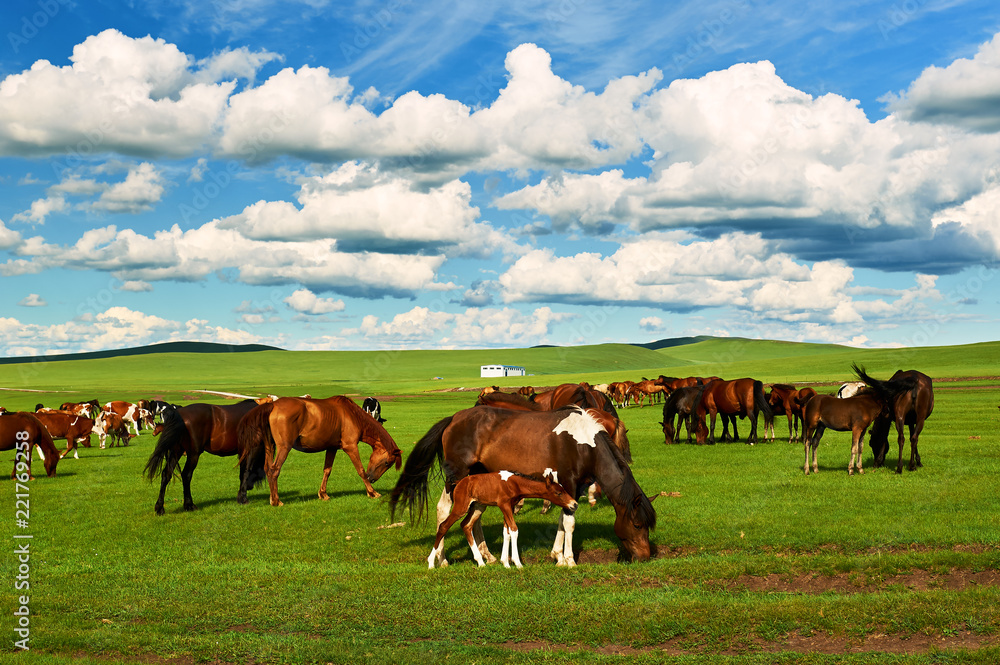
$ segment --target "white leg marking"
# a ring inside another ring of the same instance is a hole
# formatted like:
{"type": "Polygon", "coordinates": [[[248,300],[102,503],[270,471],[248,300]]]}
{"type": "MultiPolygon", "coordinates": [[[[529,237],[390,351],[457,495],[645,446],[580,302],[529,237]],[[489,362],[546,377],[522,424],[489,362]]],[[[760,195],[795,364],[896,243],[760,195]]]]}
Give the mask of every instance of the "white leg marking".
{"type": "Polygon", "coordinates": [[[519,553],[517,544],[518,536],[518,530],[514,529],[510,535],[511,539],[511,543],[512,555],[514,563],[517,568],[524,568],[519,557],[519,553]]]}
{"type": "MultiPolygon", "coordinates": [[[[501,562],[505,568],[510,568],[510,563],[509,550],[511,543],[511,533],[505,524],[503,530],[503,542],[501,558],[501,562]]],[[[514,557],[516,562],[517,555],[516,552],[516,545],[515,547],[514,557]]]]}
{"type": "Polygon", "coordinates": [[[565,530],[564,550],[561,559],[561,563],[557,561],[557,565],[564,565],[568,567],[574,567],[576,564],[573,556],[572,543],[572,536],[575,524],[575,516],[571,515],[567,515],[563,513],[563,522],[565,530]]]}

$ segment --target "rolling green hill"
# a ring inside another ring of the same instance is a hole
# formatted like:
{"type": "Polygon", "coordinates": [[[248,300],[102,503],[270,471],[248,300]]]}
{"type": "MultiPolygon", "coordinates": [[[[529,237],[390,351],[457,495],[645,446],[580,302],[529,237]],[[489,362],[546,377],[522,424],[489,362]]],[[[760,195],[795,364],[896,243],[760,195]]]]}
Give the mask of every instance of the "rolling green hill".
{"type": "Polygon", "coordinates": [[[229,400],[198,391],[218,391],[257,395],[269,393],[284,395],[374,394],[379,395],[406,394],[494,385],[509,388],[523,385],[548,386],[584,380],[596,383],[656,376],[718,375],[727,378],[750,376],[768,382],[832,383],[851,379],[851,362],[865,365],[874,376],[887,376],[897,369],[917,368],[936,378],[959,377],[974,383],[976,377],[996,374],[1000,364],[1000,341],[961,346],[902,349],[855,349],[842,346],[728,338],[706,338],[699,341],[653,349],[628,344],[481,350],[288,351],[268,350],[251,353],[150,353],[141,355],[0,365],[0,403],[9,408],[29,408],[39,401],[46,403],[85,399],[156,397],[178,402],[229,400]],[[479,367],[484,364],[524,365],[530,376],[487,380],[479,377],[479,367]]]}

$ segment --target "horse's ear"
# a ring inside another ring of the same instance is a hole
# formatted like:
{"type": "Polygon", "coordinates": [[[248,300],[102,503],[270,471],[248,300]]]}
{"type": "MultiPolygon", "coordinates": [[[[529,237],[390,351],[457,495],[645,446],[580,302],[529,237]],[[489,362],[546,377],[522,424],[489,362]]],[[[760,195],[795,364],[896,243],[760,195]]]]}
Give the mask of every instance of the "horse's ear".
{"type": "Polygon", "coordinates": [[[661,497],[663,493],[661,492],[647,497],[650,503],[651,503],[656,500],[660,495],[661,497]]]}

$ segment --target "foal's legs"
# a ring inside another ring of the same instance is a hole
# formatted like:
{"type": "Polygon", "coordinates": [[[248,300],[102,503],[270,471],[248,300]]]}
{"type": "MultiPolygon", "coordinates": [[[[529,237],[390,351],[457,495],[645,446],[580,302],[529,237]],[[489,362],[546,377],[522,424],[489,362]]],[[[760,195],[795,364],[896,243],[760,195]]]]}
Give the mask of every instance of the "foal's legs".
{"type": "Polygon", "coordinates": [[[863,474],[862,457],[864,437],[867,427],[866,426],[859,431],[856,429],[852,431],[852,437],[851,456],[848,468],[849,475],[853,475],[855,464],[859,474],[863,474]]]}
{"type": "Polygon", "coordinates": [[[483,506],[477,502],[473,502],[470,507],[468,513],[462,523],[462,528],[466,535],[467,541],[478,566],[482,567],[486,565],[479,547],[478,547],[473,533],[474,527],[479,527],[480,517],[483,511],[483,506]]]}

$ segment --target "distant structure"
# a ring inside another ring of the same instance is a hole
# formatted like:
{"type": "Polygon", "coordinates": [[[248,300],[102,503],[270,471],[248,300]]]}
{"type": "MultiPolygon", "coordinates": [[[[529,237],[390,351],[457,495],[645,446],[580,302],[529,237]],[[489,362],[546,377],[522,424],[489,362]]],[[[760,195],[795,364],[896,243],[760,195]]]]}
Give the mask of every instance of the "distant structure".
{"type": "Polygon", "coordinates": [[[481,377],[495,377],[518,376],[525,376],[526,372],[525,367],[504,365],[483,365],[481,368],[481,377]]]}

